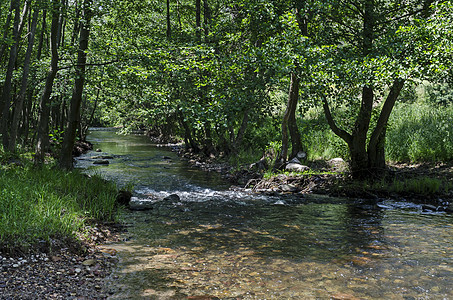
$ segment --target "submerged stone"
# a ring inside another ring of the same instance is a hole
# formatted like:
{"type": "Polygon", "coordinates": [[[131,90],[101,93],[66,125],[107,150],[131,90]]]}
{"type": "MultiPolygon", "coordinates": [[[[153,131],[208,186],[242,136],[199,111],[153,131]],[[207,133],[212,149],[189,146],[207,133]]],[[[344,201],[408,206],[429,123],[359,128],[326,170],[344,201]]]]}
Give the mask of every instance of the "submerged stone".
{"type": "Polygon", "coordinates": [[[176,194],[172,194],[168,196],[163,199],[163,200],[173,202],[178,202],[180,201],[180,197],[176,194]]]}

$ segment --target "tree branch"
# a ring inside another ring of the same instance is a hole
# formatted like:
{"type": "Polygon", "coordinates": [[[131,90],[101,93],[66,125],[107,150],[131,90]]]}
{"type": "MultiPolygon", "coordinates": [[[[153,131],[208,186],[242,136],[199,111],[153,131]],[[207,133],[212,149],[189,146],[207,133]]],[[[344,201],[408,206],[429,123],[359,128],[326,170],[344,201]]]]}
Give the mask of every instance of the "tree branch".
{"type": "Polygon", "coordinates": [[[330,127],[335,134],[341,138],[349,145],[352,141],[352,135],[337,126],[335,121],[332,116],[331,113],[326,96],[322,94],[324,114],[325,114],[327,121],[330,127]]]}

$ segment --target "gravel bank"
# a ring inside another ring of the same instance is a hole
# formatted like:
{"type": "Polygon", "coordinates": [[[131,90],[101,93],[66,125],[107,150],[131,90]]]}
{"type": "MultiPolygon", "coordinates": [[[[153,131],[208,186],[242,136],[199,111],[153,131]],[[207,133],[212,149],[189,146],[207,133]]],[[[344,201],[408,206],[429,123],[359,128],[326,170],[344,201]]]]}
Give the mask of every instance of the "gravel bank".
{"type": "Polygon", "coordinates": [[[95,299],[106,299],[112,289],[104,283],[110,274],[117,261],[116,252],[108,247],[98,245],[118,239],[118,235],[107,228],[92,227],[88,238],[84,241],[83,254],[78,254],[67,248],[61,248],[49,254],[43,253],[31,254],[19,257],[7,257],[0,254],[0,299],[95,299]]]}

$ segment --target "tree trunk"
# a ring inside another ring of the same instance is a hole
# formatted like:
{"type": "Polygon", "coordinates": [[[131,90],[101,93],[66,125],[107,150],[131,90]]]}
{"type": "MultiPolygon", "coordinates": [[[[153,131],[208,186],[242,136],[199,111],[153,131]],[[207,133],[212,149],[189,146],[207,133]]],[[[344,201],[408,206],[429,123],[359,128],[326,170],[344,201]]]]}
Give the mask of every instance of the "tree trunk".
{"type": "Polygon", "coordinates": [[[288,103],[289,109],[288,127],[291,139],[292,149],[291,156],[290,154],[289,160],[297,156],[303,152],[303,148],[301,140],[301,136],[297,125],[296,114],[299,96],[299,89],[300,79],[295,73],[291,73],[291,80],[288,103]]]}
{"type": "Polygon", "coordinates": [[[171,30],[170,13],[170,0],[167,0],[166,3],[166,10],[167,14],[166,16],[167,28],[166,32],[167,36],[167,39],[170,40],[171,38],[171,30]]]}
{"type": "Polygon", "coordinates": [[[52,92],[54,79],[55,79],[58,69],[58,63],[59,59],[58,54],[57,45],[59,37],[58,36],[59,18],[60,12],[58,8],[59,5],[58,0],[52,0],[52,7],[51,37],[51,65],[47,75],[46,81],[42,97],[41,98],[39,110],[39,118],[37,128],[37,141],[34,162],[41,165],[44,161],[45,152],[49,149],[49,128],[50,106],[50,99],[52,92]]]}
{"type": "Polygon", "coordinates": [[[236,137],[232,146],[232,151],[237,154],[241,146],[248,124],[249,116],[250,116],[251,108],[245,109],[241,125],[237,133],[236,137]]]}
{"type": "Polygon", "coordinates": [[[386,130],[389,118],[398,97],[404,85],[404,80],[396,79],[393,84],[381,110],[376,126],[370,138],[368,149],[368,159],[369,167],[376,176],[380,176],[384,173],[386,168],[385,159],[385,140],[386,130]]]}
{"type": "Polygon", "coordinates": [[[368,168],[367,139],[367,135],[371,119],[371,115],[374,96],[373,88],[366,86],[362,90],[362,98],[361,107],[354,127],[352,133],[352,140],[349,146],[349,150],[351,158],[350,164],[350,168],[353,178],[360,179],[368,178],[371,174],[368,168]]]}
{"type": "Polygon", "coordinates": [[[10,6],[9,12],[7,16],[7,18],[5,24],[3,36],[3,41],[0,50],[0,63],[1,65],[3,61],[3,57],[6,51],[7,47],[6,38],[7,40],[10,25],[11,21],[12,13],[14,9],[15,2],[16,1],[12,0],[10,6]]]}
{"type": "Polygon", "coordinates": [[[201,0],[196,0],[196,38],[198,43],[202,42],[201,41],[201,0]]]}
{"type": "Polygon", "coordinates": [[[296,113],[298,103],[299,93],[299,88],[300,80],[298,76],[292,71],[287,106],[283,119],[282,124],[282,146],[281,151],[275,165],[276,168],[281,168],[286,162],[288,158],[289,140],[289,136],[291,139],[292,151],[289,159],[296,157],[299,153],[303,151],[300,133],[297,126],[296,113]],[[287,134],[289,129],[289,135],[287,134]]]}
{"type": "Polygon", "coordinates": [[[24,62],[24,65],[22,78],[21,87],[18,99],[16,103],[13,119],[11,127],[11,131],[10,140],[8,144],[8,151],[15,151],[20,118],[23,110],[23,106],[27,93],[28,79],[30,68],[31,56],[33,48],[34,41],[39,13],[39,8],[34,9],[30,31],[28,38],[28,44],[24,62]]]}
{"type": "Polygon", "coordinates": [[[74,5],[75,7],[75,20],[71,38],[71,46],[73,46],[76,42],[76,41],[79,34],[80,19],[79,21],[80,15],[79,0],[76,0],[74,5]]]}
{"type": "Polygon", "coordinates": [[[85,77],[86,62],[87,58],[86,51],[88,48],[89,35],[90,33],[89,29],[91,17],[91,0],[83,0],[82,16],[83,22],[81,26],[79,42],[78,56],[76,70],[75,86],[73,92],[71,100],[67,126],[64,137],[59,162],[59,167],[63,169],[73,169],[73,164],[72,153],[76,136],[76,131],[79,126],[80,120],[80,108],[82,99],[85,77]]]}
{"type": "Polygon", "coordinates": [[[371,173],[371,176],[378,178],[383,176],[386,172],[385,148],[385,142],[386,132],[387,126],[380,133],[376,143],[371,149],[371,145],[369,146],[368,151],[368,167],[371,173]]]}
{"type": "Polygon", "coordinates": [[[283,117],[281,129],[282,131],[282,143],[281,150],[276,159],[274,167],[276,169],[281,169],[285,164],[287,160],[289,144],[288,131],[289,109],[288,105],[287,108],[283,117]]]}
{"type": "Polygon", "coordinates": [[[43,45],[44,43],[44,37],[46,30],[46,24],[47,10],[43,10],[43,16],[41,29],[39,42],[38,45],[37,56],[37,60],[40,60],[41,58],[43,45]]]}
{"type": "MultiPolygon", "coordinates": [[[[350,168],[353,178],[360,180],[374,176],[369,168],[367,148],[367,136],[370,124],[373,107],[374,95],[373,87],[370,85],[365,85],[362,90],[362,96],[360,109],[352,132],[352,140],[349,144],[348,142],[351,159],[350,164],[350,168]]],[[[365,59],[372,51],[374,35],[374,0],[366,0],[364,4],[363,26],[362,41],[362,54],[365,59]]]]}
{"type": "Polygon", "coordinates": [[[205,42],[209,41],[208,40],[209,32],[209,22],[211,18],[209,6],[207,0],[203,0],[204,18],[204,30],[205,42]]]}
{"type": "Polygon", "coordinates": [[[198,146],[194,140],[189,127],[185,121],[184,122],[184,117],[183,113],[179,110],[178,109],[179,116],[179,120],[184,129],[184,137],[186,148],[191,148],[194,152],[198,153],[200,150],[198,146]]]}
{"type": "Polygon", "coordinates": [[[20,0],[12,0],[15,1],[11,4],[15,13],[13,28],[13,34],[14,42],[10,49],[9,61],[8,63],[5,80],[3,86],[2,97],[0,100],[0,114],[1,118],[0,129],[0,134],[2,134],[2,142],[5,150],[7,149],[8,139],[8,128],[9,114],[11,99],[12,79],[16,61],[19,38],[20,7],[20,0]]]}
{"type": "Polygon", "coordinates": [[[179,30],[180,32],[182,28],[182,24],[180,10],[180,0],[176,0],[177,4],[177,17],[179,26],[179,30]]]}

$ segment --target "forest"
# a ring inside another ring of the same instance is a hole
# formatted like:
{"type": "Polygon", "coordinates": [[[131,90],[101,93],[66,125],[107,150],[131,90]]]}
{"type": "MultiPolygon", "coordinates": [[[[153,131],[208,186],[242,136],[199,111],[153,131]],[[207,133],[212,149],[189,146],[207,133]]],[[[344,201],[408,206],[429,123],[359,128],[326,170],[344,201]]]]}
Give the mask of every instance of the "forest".
{"type": "Polygon", "coordinates": [[[53,152],[61,168],[72,169],[72,148],[76,139],[83,139],[89,126],[120,126],[125,133],[142,128],[162,140],[183,140],[186,147],[209,156],[258,160],[268,148],[276,150],[271,165],[277,168],[295,157],[312,159],[342,157],[350,162],[350,170],[353,178],[370,178],[385,170],[386,161],[449,161],[453,155],[451,90],[452,32],[450,1],[258,1],[183,1],[76,1],[12,0],[1,3],[0,23],[2,28],[1,51],[1,131],[3,152],[32,152],[36,163],[42,163],[46,153],[53,152]]]}

